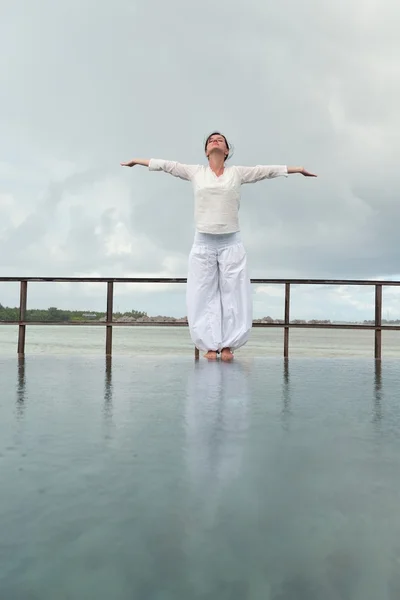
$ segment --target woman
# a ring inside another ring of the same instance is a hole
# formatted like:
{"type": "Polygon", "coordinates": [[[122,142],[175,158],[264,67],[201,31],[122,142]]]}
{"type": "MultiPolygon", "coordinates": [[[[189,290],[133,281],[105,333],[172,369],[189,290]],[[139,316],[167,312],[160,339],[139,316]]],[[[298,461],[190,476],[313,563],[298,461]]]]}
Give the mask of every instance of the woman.
{"type": "Polygon", "coordinates": [[[301,167],[271,166],[244,167],[240,166],[224,166],[231,149],[225,136],[215,131],[206,140],[204,149],[208,160],[208,166],[183,164],[159,159],[134,159],[120,165],[130,167],[140,165],[148,167],[150,171],[163,171],[179,178],[191,181],[194,189],[196,234],[189,258],[187,285],[187,314],[191,338],[196,347],[205,352],[205,358],[214,360],[220,352],[222,360],[232,360],[234,350],[244,345],[248,340],[252,324],[252,304],[250,280],[247,268],[246,253],[241,239],[238,216],[241,185],[295,173],[316,177],[301,167]]]}

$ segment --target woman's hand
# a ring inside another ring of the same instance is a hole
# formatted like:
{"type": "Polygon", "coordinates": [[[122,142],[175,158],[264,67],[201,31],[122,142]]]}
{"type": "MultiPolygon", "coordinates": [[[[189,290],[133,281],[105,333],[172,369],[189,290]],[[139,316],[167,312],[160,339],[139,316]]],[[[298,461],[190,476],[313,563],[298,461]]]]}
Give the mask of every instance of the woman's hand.
{"type": "Polygon", "coordinates": [[[132,167],[138,164],[134,158],[133,160],[126,162],[120,162],[121,166],[130,167],[132,167]]]}
{"type": "Polygon", "coordinates": [[[300,166],[288,166],[287,169],[288,174],[302,174],[303,176],[310,177],[316,177],[318,176],[306,170],[304,167],[300,166]]]}
{"type": "Polygon", "coordinates": [[[303,168],[301,172],[300,172],[303,176],[308,177],[317,177],[317,175],[310,172],[303,168]]]}
{"type": "Polygon", "coordinates": [[[119,163],[122,165],[120,166],[132,167],[138,165],[149,167],[149,159],[133,159],[127,162],[119,163]]]}

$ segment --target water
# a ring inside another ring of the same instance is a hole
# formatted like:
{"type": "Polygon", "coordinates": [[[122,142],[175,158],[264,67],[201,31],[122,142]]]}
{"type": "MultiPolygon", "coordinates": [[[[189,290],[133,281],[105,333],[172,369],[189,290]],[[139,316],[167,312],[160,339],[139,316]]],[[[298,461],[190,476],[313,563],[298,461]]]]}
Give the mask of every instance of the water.
{"type": "Polygon", "coordinates": [[[232,364],[195,362],[191,356],[151,355],[116,357],[111,362],[99,356],[32,355],[21,361],[9,356],[0,356],[0,476],[0,597],[5,600],[111,600],[222,599],[237,600],[396,600],[400,597],[400,479],[400,408],[398,402],[400,374],[396,360],[385,360],[381,366],[368,358],[296,358],[286,362],[278,358],[244,356],[232,364]]]}
{"type": "MultiPolygon", "coordinates": [[[[310,329],[306,330],[294,329],[290,331],[290,357],[374,357],[374,332],[366,330],[336,330],[310,329]]],[[[26,331],[26,354],[32,354],[95,355],[105,355],[105,326],[32,326],[28,325],[26,331]]],[[[118,326],[113,328],[113,354],[117,356],[162,354],[187,357],[194,352],[187,328],[155,327],[151,326],[135,327],[118,326]]],[[[236,353],[239,357],[253,357],[262,356],[281,357],[283,353],[283,331],[279,329],[254,328],[249,343],[236,353]]],[[[0,326],[0,355],[14,356],[17,349],[18,327],[8,326],[0,326]]],[[[382,357],[387,358],[400,358],[400,331],[382,331],[382,357]]]]}

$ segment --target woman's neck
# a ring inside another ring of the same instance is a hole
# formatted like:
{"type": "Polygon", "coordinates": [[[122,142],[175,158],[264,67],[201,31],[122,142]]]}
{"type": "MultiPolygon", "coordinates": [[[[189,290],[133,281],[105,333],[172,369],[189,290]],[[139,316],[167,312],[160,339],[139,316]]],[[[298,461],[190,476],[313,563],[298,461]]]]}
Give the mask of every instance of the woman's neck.
{"type": "Polygon", "coordinates": [[[209,166],[214,173],[218,176],[222,175],[224,171],[224,157],[219,155],[212,154],[209,158],[209,166]]]}

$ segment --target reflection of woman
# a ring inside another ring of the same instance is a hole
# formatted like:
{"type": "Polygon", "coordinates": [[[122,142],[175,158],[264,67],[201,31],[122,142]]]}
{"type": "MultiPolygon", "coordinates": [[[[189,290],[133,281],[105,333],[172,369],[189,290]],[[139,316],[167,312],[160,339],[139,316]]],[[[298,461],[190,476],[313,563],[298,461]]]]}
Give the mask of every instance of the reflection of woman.
{"type": "Polygon", "coordinates": [[[248,381],[249,376],[244,369],[242,363],[227,365],[194,363],[193,370],[189,375],[187,389],[187,399],[185,411],[186,449],[187,464],[194,492],[201,500],[201,504],[210,516],[218,509],[224,493],[229,495],[229,490],[242,476],[242,454],[249,427],[248,414],[248,404],[249,400],[248,381]]]}
{"type": "MultiPolygon", "coordinates": [[[[248,571],[240,563],[240,546],[246,546],[247,526],[248,521],[245,517],[248,506],[242,491],[251,485],[251,475],[247,466],[245,450],[248,444],[249,426],[249,385],[251,373],[246,372],[245,360],[234,363],[201,362],[195,361],[188,374],[185,408],[185,435],[183,449],[187,474],[185,478],[187,493],[180,515],[185,525],[185,535],[183,543],[185,562],[185,572],[190,584],[186,597],[225,598],[234,582],[248,581],[248,571]],[[232,566],[236,579],[232,579],[232,566]]],[[[236,589],[228,597],[236,597],[236,589]]]]}
{"type": "Polygon", "coordinates": [[[176,177],[191,181],[194,189],[196,234],[190,255],[187,283],[187,310],[189,327],[192,340],[196,347],[206,352],[205,357],[215,359],[220,351],[222,360],[232,360],[232,351],[244,345],[248,340],[252,324],[252,306],[250,281],[247,269],[246,253],[241,239],[238,216],[241,185],[295,173],[300,173],[305,176],[316,176],[301,167],[269,166],[244,167],[240,166],[224,166],[230,151],[230,145],[222,134],[215,132],[208,137],[205,144],[205,152],[208,159],[208,166],[183,164],[159,159],[136,159],[120,164],[131,167],[137,165],[147,166],[152,171],[162,170],[176,177]]]}

